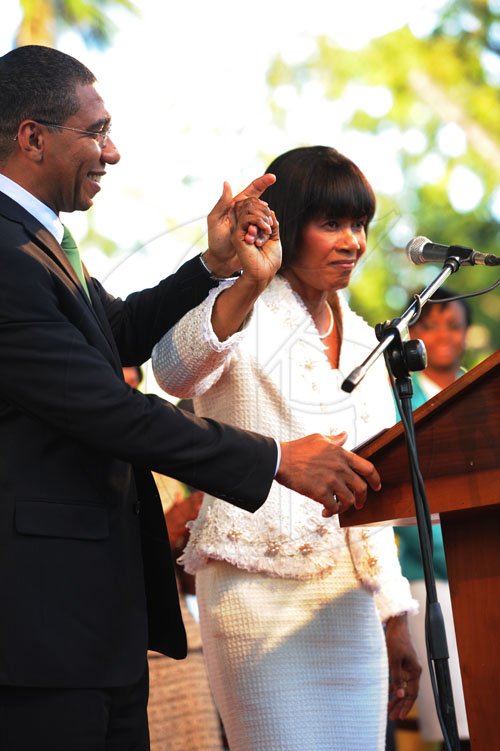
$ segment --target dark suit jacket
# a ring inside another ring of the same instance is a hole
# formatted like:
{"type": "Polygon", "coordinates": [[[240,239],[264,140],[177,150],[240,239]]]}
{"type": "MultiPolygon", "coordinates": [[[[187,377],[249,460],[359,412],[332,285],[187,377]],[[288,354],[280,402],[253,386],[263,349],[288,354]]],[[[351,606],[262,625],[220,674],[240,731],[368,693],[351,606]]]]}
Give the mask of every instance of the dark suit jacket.
{"type": "Polygon", "coordinates": [[[154,344],[177,319],[204,298],[213,284],[196,258],[154,288],[130,295],[125,301],[111,297],[96,280],[88,279],[92,305],[87,299],[69,262],[53,236],[15,202],[0,194],[0,685],[45,686],[120,686],[136,681],[144,668],[147,646],[178,658],[184,656],[186,647],[160,499],[148,470],[155,469],[253,511],[265,500],[274,474],[276,455],[275,441],[184,413],[157,397],[136,392],[122,381],[121,365],[141,364],[149,357],[154,344]]]}

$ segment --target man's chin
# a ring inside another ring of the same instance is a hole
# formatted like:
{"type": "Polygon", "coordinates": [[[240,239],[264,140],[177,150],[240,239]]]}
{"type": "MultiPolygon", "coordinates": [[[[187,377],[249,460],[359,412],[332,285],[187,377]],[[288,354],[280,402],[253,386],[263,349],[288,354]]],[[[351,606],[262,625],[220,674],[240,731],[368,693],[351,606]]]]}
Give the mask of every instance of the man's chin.
{"type": "Polygon", "coordinates": [[[88,197],[84,197],[77,201],[72,211],[86,211],[90,209],[93,205],[93,198],[88,197]]]}

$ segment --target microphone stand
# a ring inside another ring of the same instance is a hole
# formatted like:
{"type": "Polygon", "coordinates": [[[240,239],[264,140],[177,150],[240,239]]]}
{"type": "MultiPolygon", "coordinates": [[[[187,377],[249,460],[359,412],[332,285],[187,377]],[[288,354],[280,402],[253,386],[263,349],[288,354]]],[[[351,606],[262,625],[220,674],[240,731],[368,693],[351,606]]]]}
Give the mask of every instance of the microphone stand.
{"type": "Polygon", "coordinates": [[[427,597],[426,620],[426,638],[428,661],[436,708],[447,751],[459,751],[460,743],[456,719],[448,660],[449,656],[443,616],[437,595],[433,563],[432,524],[424,483],[419,464],[411,401],[413,390],[410,372],[424,369],[426,365],[425,347],[420,340],[402,341],[402,333],[421,308],[450,275],[458,270],[464,258],[458,254],[447,258],[441,271],[399,318],[376,326],[376,333],[379,344],[360,366],[354,369],[342,384],[342,389],[349,393],[356,387],[379,356],[383,353],[390,377],[395,389],[405,435],[408,453],[411,479],[427,597]]]}
{"type": "Polygon", "coordinates": [[[340,387],[347,393],[351,393],[361,381],[374,363],[388,348],[399,332],[400,337],[411,321],[436,290],[443,285],[447,278],[453,273],[458,270],[461,264],[459,259],[455,257],[447,257],[442,270],[439,274],[422,292],[418,297],[419,303],[414,300],[400,318],[393,319],[379,344],[362,363],[349,374],[340,387]]]}

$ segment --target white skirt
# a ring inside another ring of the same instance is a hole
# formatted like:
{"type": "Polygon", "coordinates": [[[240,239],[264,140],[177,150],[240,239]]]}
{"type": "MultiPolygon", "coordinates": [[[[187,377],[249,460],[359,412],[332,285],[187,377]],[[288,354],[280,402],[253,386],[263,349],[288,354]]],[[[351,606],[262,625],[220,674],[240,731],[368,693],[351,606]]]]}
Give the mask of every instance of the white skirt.
{"type": "Polygon", "coordinates": [[[223,721],[231,751],[383,751],[385,744],[388,680],[387,659],[384,635],[372,595],[360,586],[356,576],[347,547],[333,574],[310,580],[276,578],[239,569],[225,562],[212,561],[198,572],[196,580],[203,644],[212,691],[223,721]]]}

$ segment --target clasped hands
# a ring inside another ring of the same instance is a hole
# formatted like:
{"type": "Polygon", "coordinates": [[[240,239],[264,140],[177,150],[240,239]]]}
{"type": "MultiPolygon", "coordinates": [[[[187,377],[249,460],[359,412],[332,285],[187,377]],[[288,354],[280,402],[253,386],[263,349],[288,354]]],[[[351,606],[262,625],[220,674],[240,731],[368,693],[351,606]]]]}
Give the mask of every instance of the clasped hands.
{"type": "Polygon", "coordinates": [[[229,277],[235,272],[241,270],[248,276],[254,276],[258,279],[270,281],[281,265],[281,248],[276,218],[265,202],[259,200],[262,193],[275,182],[275,175],[266,174],[257,178],[234,198],[229,184],[225,181],[222,195],[208,216],[208,249],[204,254],[204,260],[217,277],[229,277]]]}
{"type": "MultiPolygon", "coordinates": [[[[213,313],[212,322],[214,329],[221,340],[231,336],[243,323],[257,297],[272,279],[281,265],[281,248],[278,222],[267,204],[259,199],[263,191],[275,181],[274,175],[266,174],[256,179],[234,199],[228,183],[224,183],[223,194],[208,216],[209,249],[204,255],[207,263],[216,276],[228,276],[243,268],[243,274],[231,288],[219,295],[213,313]]],[[[352,506],[358,509],[363,507],[369,487],[376,491],[381,490],[380,476],[371,462],[343,448],[348,434],[343,433],[335,436],[311,435],[295,440],[281,443],[281,459],[275,480],[281,484],[322,504],[325,518],[345,511],[352,506]]]]}

